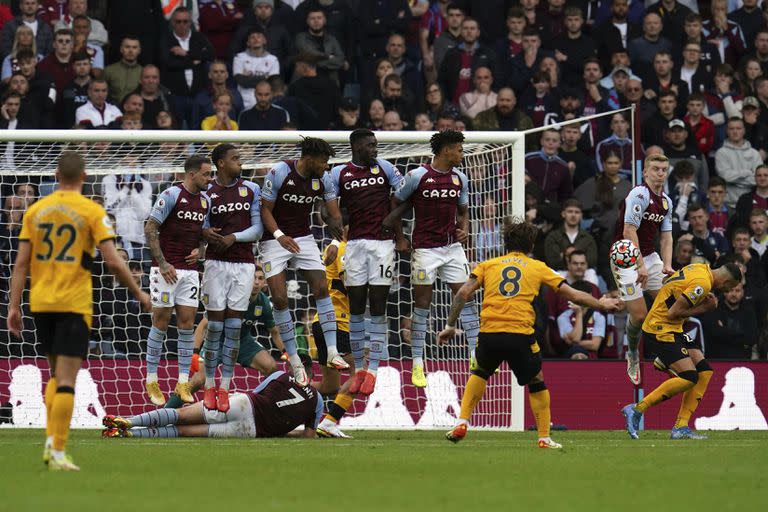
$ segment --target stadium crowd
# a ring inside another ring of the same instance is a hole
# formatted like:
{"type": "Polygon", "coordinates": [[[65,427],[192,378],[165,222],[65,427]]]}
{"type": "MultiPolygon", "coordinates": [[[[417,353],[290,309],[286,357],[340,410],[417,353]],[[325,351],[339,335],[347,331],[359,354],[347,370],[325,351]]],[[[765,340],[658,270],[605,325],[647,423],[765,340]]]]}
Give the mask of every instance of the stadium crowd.
{"type": "MultiPolygon", "coordinates": [[[[658,152],[669,157],[673,168],[666,188],[673,202],[674,269],[693,262],[735,261],[746,269],[746,283],[722,296],[717,310],[690,321],[685,329],[704,344],[708,359],[765,359],[768,348],[768,164],[768,2],[730,0],[645,2],[624,0],[291,0],[16,0],[0,3],[0,129],[106,129],[269,130],[297,129],[458,130],[518,131],[635,105],[638,113],[636,155],[628,111],[528,136],[526,162],[526,216],[541,229],[534,255],[562,273],[573,287],[598,296],[615,287],[607,260],[621,203],[630,190],[635,159],[658,152]]],[[[546,296],[537,298],[538,334],[547,356],[576,359],[622,357],[623,320],[546,296]]],[[[143,229],[155,196],[173,177],[137,173],[106,177],[89,191],[114,218],[121,252],[137,281],[148,284],[149,255],[143,229]]],[[[506,154],[493,165],[468,168],[472,225],[467,258],[475,263],[501,253],[500,222],[511,196],[506,154]]],[[[103,354],[138,355],[143,349],[150,323],[128,291],[98,275],[94,350],[103,354]]],[[[24,210],[53,189],[53,184],[19,177],[3,181],[0,232],[0,304],[7,305],[8,280],[24,210]]],[[[409,357],[411,298],[408,258],[400,257],[399,280],[390,297],[390,355],[409,357]]],[[[297,337],[311,338],[309,302],[303,283],[290,281],[291,304],[306,312],[297,319],[297,337]]],[[[432,332],[439,332],[451,300],[444,288],[434,306],[432,332]]],[[[0,157],[6,170],[16,167],[14,143],[0,145],[0,157]]],[[[184,152],[184,146],[169,142],[165,151],[184,152]]],[[[433,357],[441,357],[433,339],[429,339],[433,357]]]]}

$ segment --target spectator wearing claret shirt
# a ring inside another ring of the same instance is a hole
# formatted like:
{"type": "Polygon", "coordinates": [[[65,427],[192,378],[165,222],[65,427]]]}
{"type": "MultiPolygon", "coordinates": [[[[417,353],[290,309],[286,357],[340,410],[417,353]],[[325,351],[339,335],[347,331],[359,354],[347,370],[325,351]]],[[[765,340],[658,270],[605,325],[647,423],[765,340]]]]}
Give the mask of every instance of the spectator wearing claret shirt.
{"type": "Polygon", "coordinates": [[[87,16],[79,15],[74,20],[72,24],[73,26],[74,38],[73,51],[78,53],[82,52],[86,53],[90,56],[92,65],[92,73],[95,79],[103,77],[104,67],[104,54],[102,48],[88,42],[88,36],[90,32],[90,20],[87,16]]]}
{"type": "Polygon", "coordinates": [[[239,26],[244,16],[236,2],[228,0],[213,0],[206,3],[201,3],[199,7],[200,13],[199,23],[201,33],[206,36],[214,48],[216,59],[228,60],[229,56],[229,47],[234,33],[239,26]]]}
{"type": "Polygon", "coordinates": [[[724,203],[726,192],[726,183],[720,176],[712,176],[709,182],[707,192],[707,206],[709,217],[710,226],[713,232],[718,233],[725,237],[731,221],[735,216],[735,211],[724,203]]]}
{"type": "Polygon", "coordinates": [[[448,99],[456,104],[462,94],[471,90],[471,84],[472,70],[482,65],[495,71],[495,55],[491,49],[483,45],[479,41],[481,31],[477,21],[471,18],[466,18],[463,22],[461,28],[461,36],[462,42],[456,47],[448,51],[443,61],[438,73],[439,80],[448,99]]]}
{"type": "Polygon", "coordinates": [[[557,155],[561,144],[560,135],[556,130],[551,129],[542,132],[540,140],[542,150],[526,154],[525,160],[526,176],[538,185],[547,201],[561,203],[573,195],[573,187],[571,177],[567,162],[557,155]]]}
{"type": "Polygon", "coordinates": [[[49,75],[53,78],[57,93],[57,98],[60,98],[63,89],[70,81],[74,79],[74,73],[71,59],[73,54],[74,34],[71,29],[61,29],[56,31],[54,38],[54,52],[50,54],[38,63],[37,68],[40,71],[49,75]]]}
{"type": "MultiPolygon", "coordinates": [[[[580,306],[574,303],[568,303],[568,307],[557,316],[557,326],[560,338],[567,347],[562,356],[571,360],[581,360],[596,359],[601,345],[606,337],[607,327],[607,320],[605,315],[600,311],[580,306]]],[[[574,289],[589,293],[594,285],[583,280],[570,283],[574,289]]]]}
{"type": "Polygon", "coordinates": [[[721,50],[721,54],[723,62],[735,67],[746,51],[746,44],[743,33],[740,26],[736,22],[732,21],[727,18],[727,0],[712,0],[711,5],[711,17],[703,22],[703,34],[706,39],[710,41],[716,41],[721,50]]]}
{"type": "Polygon", "coordinates": [[[687,112],[683,119],[688,126],[696,141],[699,149],[704,156],[709,156],[714,146],[715,140],[715,126],[713,121],[708,118],[703,114],[706,104],[704,95],[699,92],[694,92],[689,96],[687,104],[687,112]]]}
{"type": "Polygon", "coordinates": [[[531,119],[534,127],[540,127],[544,125],[547,113],[559,110],[559,98],[552,88],[550,74],[540,71],[535,71],[531,79],[531,86],[526,88],[520,98],[520,102],[524,111],[531,119]]]}

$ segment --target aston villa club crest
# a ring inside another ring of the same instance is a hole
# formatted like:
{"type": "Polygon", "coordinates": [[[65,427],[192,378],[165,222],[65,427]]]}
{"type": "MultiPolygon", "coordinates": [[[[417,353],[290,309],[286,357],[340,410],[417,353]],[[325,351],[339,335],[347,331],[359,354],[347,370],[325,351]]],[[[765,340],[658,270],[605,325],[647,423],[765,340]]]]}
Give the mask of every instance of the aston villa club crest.
{"type": "Polygon", "coordinates": [[[417,276],[420,281],[426,280],[426,271],[424,270],[418,270],[417,276]]]}
{"type": "Polygon", "coordinates": [[[262,306],[256,306],[254,309],[254,316],[259,317],[262,315],[262,310],[263,310],[262,306]]]}
{"type": "Polygon", "coordinates": [[[201,198],[201,204],[202,208],[207,209],[208,206],[207,201],[205,198],[201,198]]]}
{"type": "Polygon", "coordinates": [[[238,190],[240,197],[247,197],[248,193],[248,188],[243,186],[244,187],[239,187],[238,190]]]}
{"type": "Polygon", "coordinates": [[[204,294],[201,301],[204,305],[208,305],[209,301],[209,296],[208,294],[204,294]]]}
{"type": "Polygon", "coordinates": [[[271,270],[271,264],[270,262],[266,262],[264,265],[264,269],[265,273],[269,273],[271,270]]]}
{"type": "Polygon", "coordinates": [[[314,191],[319,191],[320,189],[320,180],[318,179],[312,179],[312,184],[311,184],[313,192],[314,191]]]}
{"type": "Polygon", "coordinates": [[[378,166],[375,166],[371,168],[371,173],[375,175],[379,174],[380,171],[378,166]]]}
{"type": "Polygon", "coordinates": [[[458,186],[460,185],[460,181],[459,176],[453,175],[452,177],[452,181],[454,185],[458,186]]]}
{"type": "Polygon", "coordinates": [[[170,301],[170,294],[167,292],[162,292],[160,297],[160,301],[164,304],[168,304],[170,301]]]}
{"type": "Polygon", "coordinates": [[[668,202],[666,198],[662,198],[662,205],[665,210],[666,210],[670,207],[668,207],[668,202]]]}

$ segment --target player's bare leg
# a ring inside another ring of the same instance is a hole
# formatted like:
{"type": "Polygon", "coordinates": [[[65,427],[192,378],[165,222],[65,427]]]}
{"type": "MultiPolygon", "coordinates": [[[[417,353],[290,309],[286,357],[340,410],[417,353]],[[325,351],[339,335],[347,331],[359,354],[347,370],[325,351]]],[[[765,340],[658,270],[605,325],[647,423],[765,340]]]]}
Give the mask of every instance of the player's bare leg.
{"type": "Polygon", "coordinates": [[[194,348],[194,322],[197,308],[189,306],[176,305],[176,322],[178,333],[178,380],[174,390],[174,394],[179,396],[184,403],[192,403],[195,401],[193,395],[189,377],[194,348]]]}
{"type": "Polygon", "coordinates": [[[270,296],[274,306],[273,315],[290,362],[296,382],[303,386],[309,385],[309,380],[303,365],[298,355],[295,334],[294,321],[288,308],[288,304],[285,271],[267,278],[270,291],[270,296]]]}
{"type": "Polygon", "coordinates": [[[153,307],[152,312],[152,325],[147,340],[146,373],[145,388],[152,404],[159,407],[163,406],[166,400],[158,382],[158,376],[157,372],[164,344],[166,340],[166,334],[173,310],[171,307],[153,307]]]}
{"type": "MultiPolygon", "coordinates": [[[[476,303],[474,299],[466,302],[460,314],[461,323],[467,340],[470,362],[470,370],[472,370],[472,366],[476,364],[474,355],[480,330],[480,322],[476,303]]],[[[449,286],[454,296],[464,283],[449,283],[449,286]]]]}
{"type": "Polygon", "coordinates": [[[210,410],[219,408],[217,402],[218,390],[215,380],[216,370],[220,360],[221,342],[222,334],[224,330],[225,310],[217,311],[208,310],[207,313],[208,322],[206,335],[203,347],[205,351],[205,390],[203,403],[206,408],[210,410]]]}
{"type": "Polygon", "coordinates": [[[427,324],[433,292],[433,285],[413,285],[414,307],[412,318],[412,339],[411,346],[413,363],[411,380],[414,386],[422,388],[426,387],[426,379],[424,367],[424,359],[426,339],[427,324]]]}
{"type": "Polygon", "coordinates": [[[250,367],[256,370],[264,376],[268,376],[277,371],[277,366],[275,361],[267,350],[263,350],[255,355],[251,360],[250,367]]]}
{"type": "Polygon", "coordinates": [[[327,350],[327,365],[338,370],[347,370],[349,366],[342,356],[338,353],[337,346],[337,330],[335,310],[331,299],[329,295],[327,281],[324,271],[316,270],[302,270],[302,275],[307,282],[311,292],[315,299],[316,307],[320,324],[326,344],[327,350]]]}

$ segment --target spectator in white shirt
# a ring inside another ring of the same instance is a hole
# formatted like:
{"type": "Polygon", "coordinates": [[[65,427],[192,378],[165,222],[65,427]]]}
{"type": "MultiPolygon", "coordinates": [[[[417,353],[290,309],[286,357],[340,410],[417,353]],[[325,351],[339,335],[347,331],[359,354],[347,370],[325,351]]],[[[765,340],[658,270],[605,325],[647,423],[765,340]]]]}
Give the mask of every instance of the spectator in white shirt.
{"type": "Polygon", "coordinates": [[[474,90],[463,94],[459,98],[459,105],[461,114],[473,119],[480,113],[496,106],[497,100],[497,94],[490,89],[493,83],[493,76],[490,68],[484,66],[480,66],[474,70],[473,80],[474,90]]]}
{"type": "Polygon", "coordinates": [[[238,89],[243,99],[245,110],[252,108],[256,103],[254,92],[255,85],[262,80],[280,74],[280,64],[277,58],[266,50],[267,40],[263,31],[257,27],[249,32],[246,45],[246,50],[237,54],[233,61],[233,72],[235,81],[238,85],[238,89]]]}
{"type": "MultiPolygon", "coordinates": [[[[117,233],[121,238],[125,248],[133,259],[145,262],[149,260],[149,252],[145,246],[144,223],[148,217],[152,206],[152,188],[150,182],[139,174],[126,174],[122,175],[106,175],[102,182],[102,195],[104,199],[104,208],[115,216],[117,233]]],[[[127,167],[135,166],[135,162],[126,162],[127,167]]]]}
{"type": "MultiPolygon", "coordinates": [[[[77,16],[87,16],[87,0],[69,0],[68,7],[68,13],[59,19],[54,27],[54,31],[64,28],[74,29],[73,22],[77,16]]],[[[88,44],[101,48],[109,42],[108,33],[102,22],[96,19],[88,17],[90,21],[90,33],[87,39],[88,44]]]]}
{"type": "Polygon", "coordinates": [[[122,115],[121,111],[115,106],[106,101],[108,88],[106,80],[101,79],[90,81],[88,89],[88,102],[80,107],[76,110],[75,121],[76,125],[81,128],[105,128],[112,124],[119,121],[122,115]]]}

